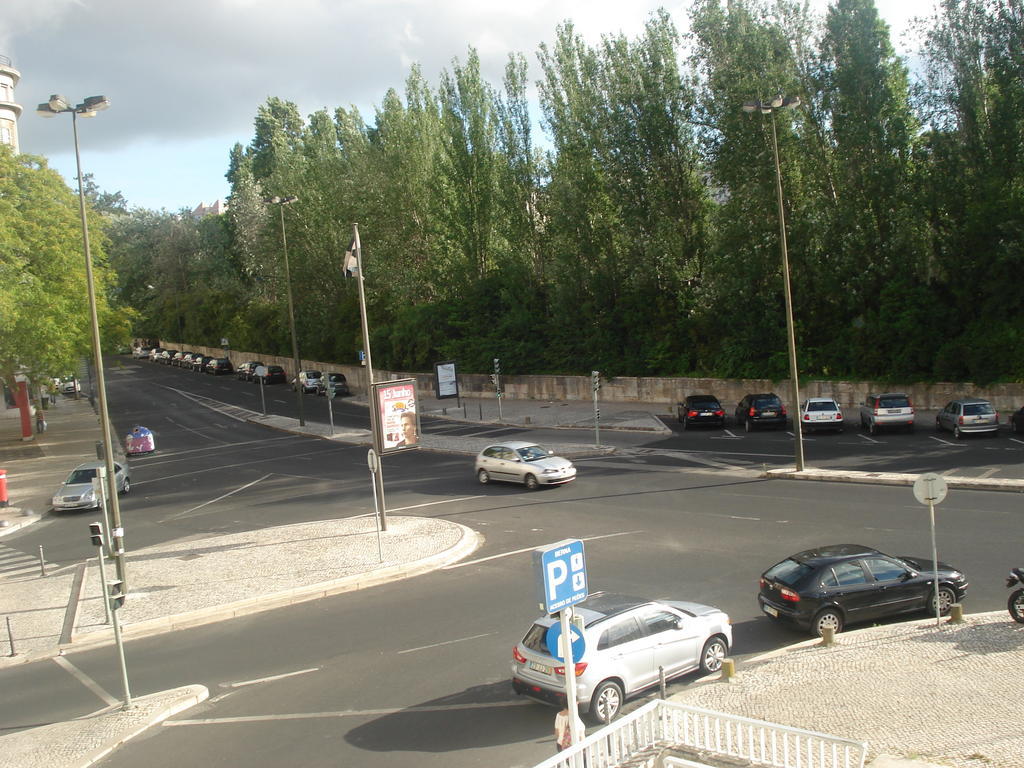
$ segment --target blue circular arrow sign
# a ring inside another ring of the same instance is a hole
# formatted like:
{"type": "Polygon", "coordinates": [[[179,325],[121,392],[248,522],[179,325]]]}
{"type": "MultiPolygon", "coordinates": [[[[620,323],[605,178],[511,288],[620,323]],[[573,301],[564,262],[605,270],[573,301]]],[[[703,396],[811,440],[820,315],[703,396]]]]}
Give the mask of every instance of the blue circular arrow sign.
{"type": "MultiPolygon", "coordinates": [[[[565,661],[562,650],[562,628],[560,623],[555,623],[548,630],[545,637],[547,647],[551,655],[559,661],[565,661]]],[[[585,640],[579,629],[574,625],[570,624],[572,663],[580,662],[585,652],[585,640]]]]}

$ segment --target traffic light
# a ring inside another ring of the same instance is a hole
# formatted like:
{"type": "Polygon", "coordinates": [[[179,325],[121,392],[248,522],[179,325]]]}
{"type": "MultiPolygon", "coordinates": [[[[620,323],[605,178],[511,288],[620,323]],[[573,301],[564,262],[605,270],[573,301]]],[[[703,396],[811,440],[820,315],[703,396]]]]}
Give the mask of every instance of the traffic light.
{"type": "Polygon", "coordinates": [[[600,371],[592,371],[592,387],[595,392],[599,390],[601,386],[600,379],[600,371]]]}
{"type": "Polygon", "coordinates": [[[126,596],[123,586],[124,582],[120,578],[106,581],[107,587],[107,593],[111,609],[116,610],[123,606],[126,596]]]}
{"type": "Polygon", "coordinates": [[[489,377],[490,380],[492,385],[497,386],[497,376],[494,374],[490,374],[489,377]]]}
{"type": "Polygon", "coordinates": [[[101,523],[97,522],[91,522],[89,526],[91,542],[94,546],[101,547],[103,546],[103,528],[101,523]]]}

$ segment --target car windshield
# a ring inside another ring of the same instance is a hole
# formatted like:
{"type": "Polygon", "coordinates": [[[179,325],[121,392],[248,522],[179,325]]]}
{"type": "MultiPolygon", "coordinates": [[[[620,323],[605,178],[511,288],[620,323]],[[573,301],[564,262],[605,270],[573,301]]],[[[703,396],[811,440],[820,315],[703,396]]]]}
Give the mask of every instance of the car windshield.
{"type": "Polygon", "coordinates": [[[776,398],[757,398],[754,402],[754,406],[758,408],[768,408],[780,406],[780,401],[776,398]]]}
{"type": "Polygon", "coordinates": [[[715,409],[720,407],[718,401],[711,397],[692,397],[690,400],[690,406],[697,408],[708,408],[715,409]]]}
{"type": "Polygon", "coordinates": [[[283,368],[279,366],[275,366],[271,365],[273,366],[268,366],[268,372],[272,373],[276,373],[283,372],[283,368]]]}
{"type": "Polygon", "coordinates": [[[899,396],[881,397],[879,401],[880,407],[887,408],[902,408],[911,407],[908,398],[904,396],[899,396]]]}
{"type": "Polygon", "coordinates": [[[548,453],[544,449],[537,445],[528,446],[516,449],[517,454],[525,461],[534,461],[548,457],[548,453]]]}
{"type": "Polygon", "coordinates": [[[328,379],[332,382],[344,382],[347,380],[343,374],[330,374],[328,379]]]}
{"type": "Polygon", "coordinates": [[[306,373],[307,379],[317,379],[321,378],[321,372],[317,371],[310,371],[306,373]]]}
{"type": "Polygon", "coordinates": [[[71,473],[66,482],[68,485],[81,484],[86,484],[91,483],[92,479],[96,477],[96,469],[76,469],[71,473]]]}
{"type": "Polygon", "coordinates": [[[812,401],[808,403],[807,410],[810,411],[836,411],[837,407],[835,403],[830,401],[817,401],[819,402],[812,401]]]}
{"type": "Polygon", "coordinates": [[[811,573],[813,569],[809,566],[791,559],[787,559],[774,566],[765,573],[764,578],[773,581],[780,582],[788,586],[794,586],[806,576],[811,573]]]}
{"type": "Polygon", "coordinates": [[[965,415],[989,415],[994,413],[993,407],[988,403],[969,403],[964,405],[963,411],[965,415]]]}

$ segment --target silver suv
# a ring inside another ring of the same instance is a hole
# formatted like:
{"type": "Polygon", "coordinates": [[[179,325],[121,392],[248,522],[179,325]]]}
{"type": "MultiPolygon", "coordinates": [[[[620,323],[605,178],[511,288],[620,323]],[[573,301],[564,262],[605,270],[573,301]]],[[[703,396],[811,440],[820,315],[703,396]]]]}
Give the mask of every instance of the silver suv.
{"type": "MultiPolygon", "coordinates": [[[[608,723],[618,714],[625,698],[659,684],[659,666],[664,668],[667,679],[700,669],[704,673],[719,671],[732,643],[732,629],[728,615],[714,607],[686,601],[654,601],[597,591],[575,606],[576,618],[582,618],[585,649],[581,660],[575,663],[578,708],[599,723],[608,723]]],[[[513,649],[512,682],[515,693],[560,707],[565,706],[564,680],[565,665],[550,654],[547,644],[547,631],[559,622],[557,616],[544,616],[537,620],[513,649]]]]}
{"type": "Polygon", "coordinates": [[[904,428],[908,431],[913,431],[915,409],[908,395],[904,393],[869,394],[860,408],[860,421],[861,427],[867,429],[871,435],[877,434],[879,428],[904,428]]]}

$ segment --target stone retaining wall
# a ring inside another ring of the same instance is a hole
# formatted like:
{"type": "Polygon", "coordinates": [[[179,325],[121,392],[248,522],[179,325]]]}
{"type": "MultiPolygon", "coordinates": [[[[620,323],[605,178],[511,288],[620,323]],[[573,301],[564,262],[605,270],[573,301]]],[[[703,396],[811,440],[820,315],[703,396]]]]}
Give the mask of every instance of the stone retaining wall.
{"type": "MultiPolygon", "coordinates": [[[[997,384],[981,387],[968,383],[941,382],[892,385],[868,381],[826,381],[805,379],[801,381],[802,397],[832,397],[846,409],[862,404],[867,394],[882,392],[906,392],[919,410],[940,410],[949,400],[961,397],[976,397],[989,400],[1003,415],[1024,405],[1024,383],[997,384]]],[[[715,395],[727,409],[751,392],[776,392],[788,405],[791,391],[789,380],[646,377],[618,377],[603,383],[599,398],[604,401],[664,403],[669,408],[689,394],[709,393],[715,395]]],[[[592,394],[590,376],[525,375],[521,376],[502,375],[502,384],[509,399],[555,400],[591,400],[592,394]]],[[[344,373],[354,394],[366,394],[365,367],[302,358],[301,368],[344,373]]],[[[458,374],[460,392],[464,397],[493,396],[494,391],[488,374],[458,374]]],[[[376,370],[377,381],[415,377],[419,393],[434,393],[434,373],[376,370]]],[[[233,365],[255,359],[282,366],[290,379],[294,376],[292,358],[232,350],[227,353],[233,365]]],[[[187,350],[220,357],[226,354],[221,348],[184,345],[187,350]]],[[[161,341],[161,345],[176,349],[183,347],[175,342],[161,341]]]]}

